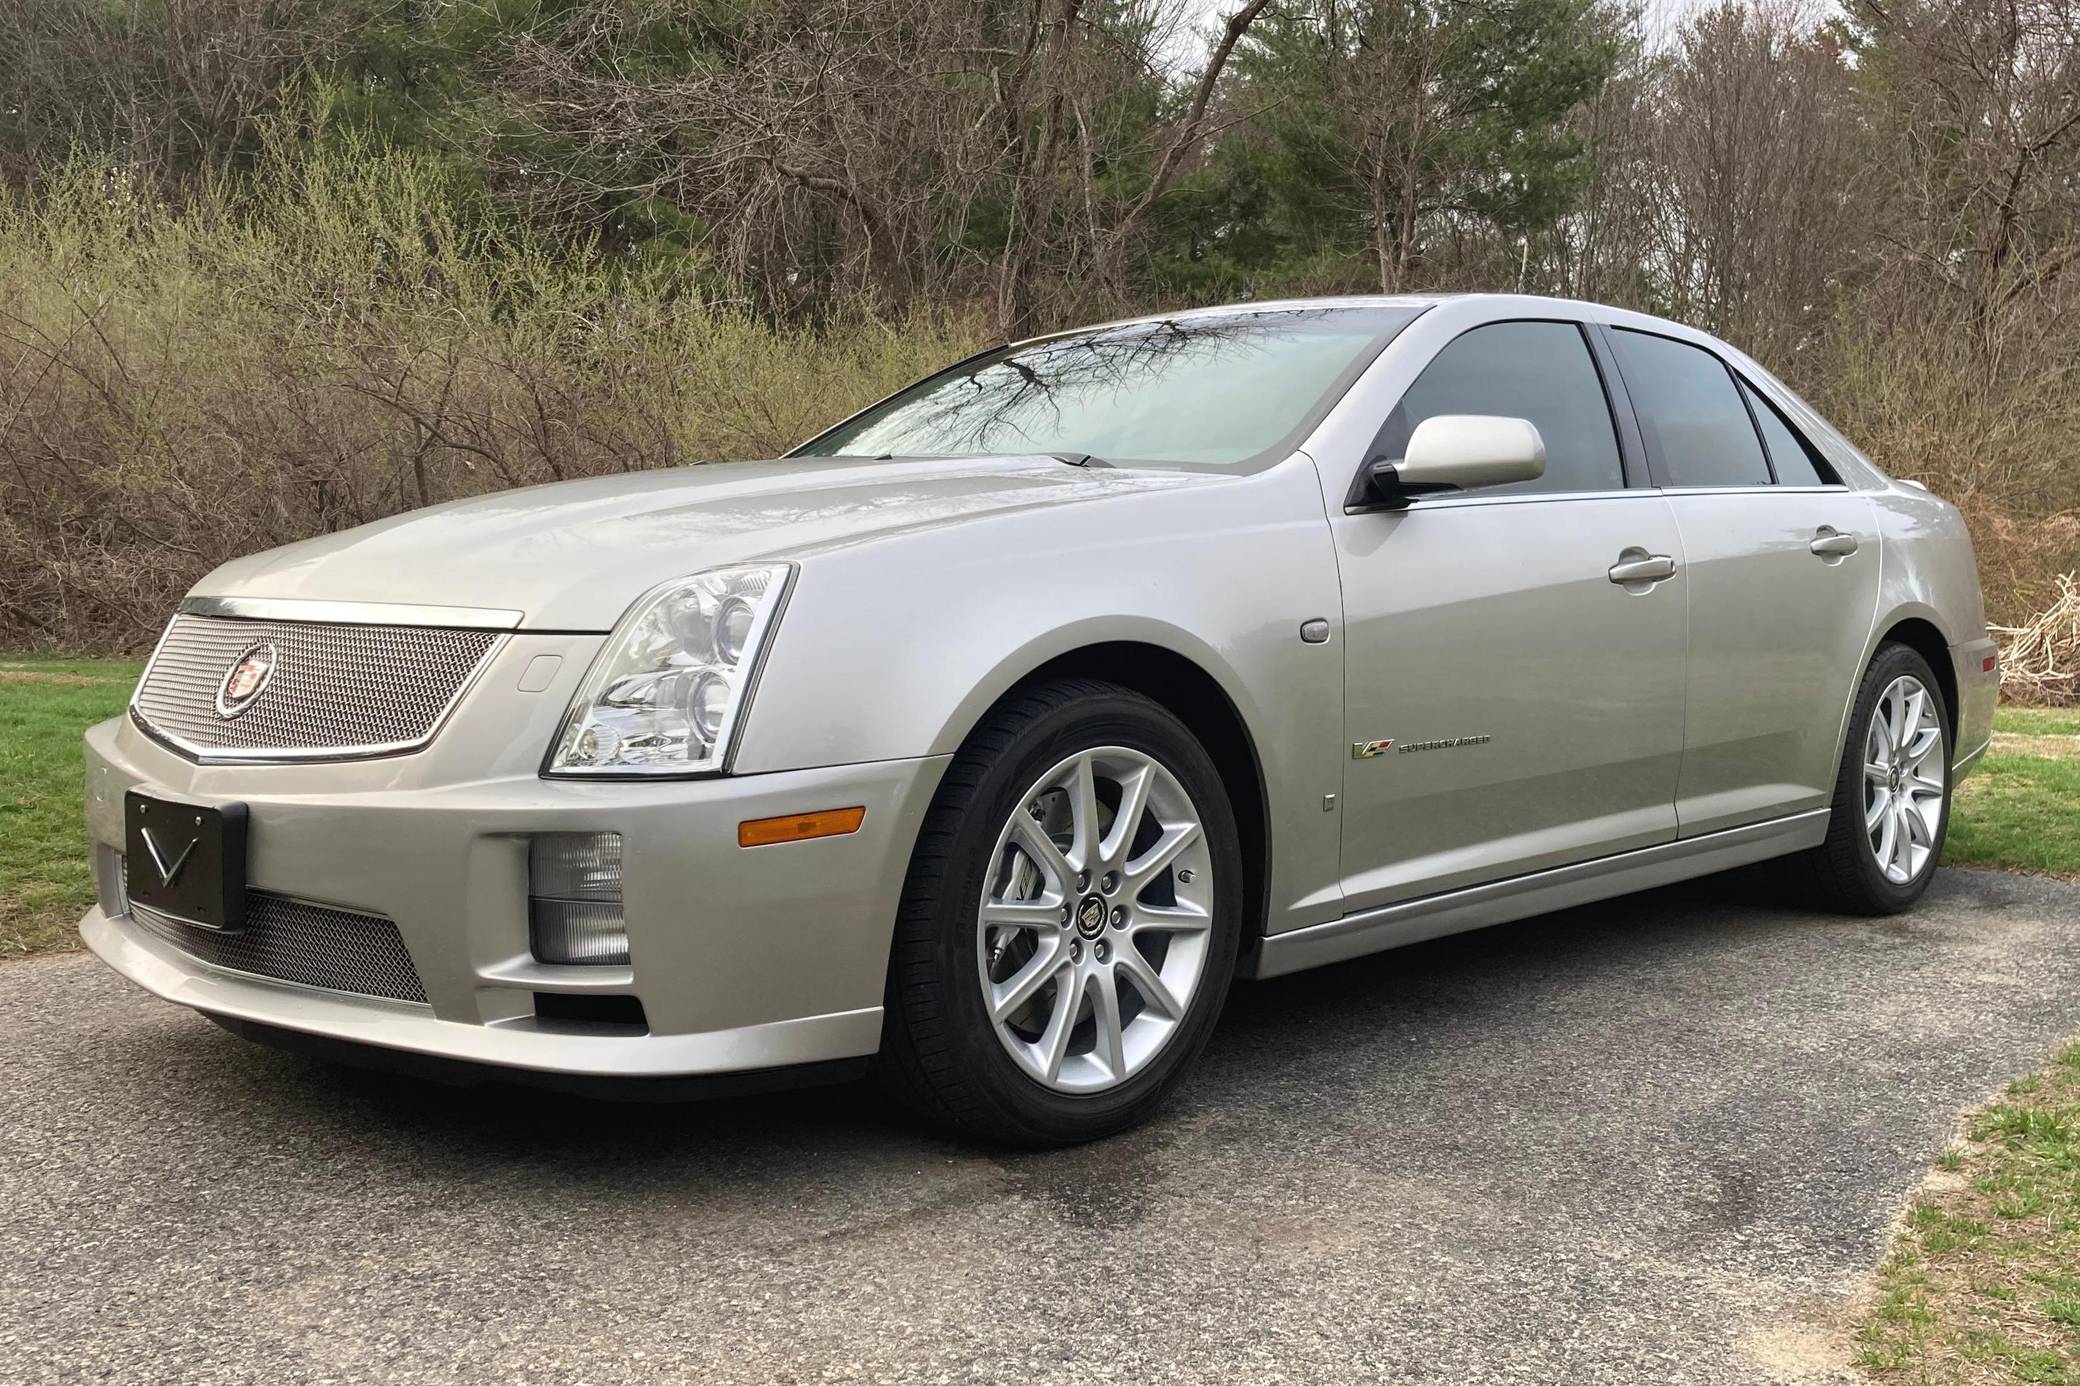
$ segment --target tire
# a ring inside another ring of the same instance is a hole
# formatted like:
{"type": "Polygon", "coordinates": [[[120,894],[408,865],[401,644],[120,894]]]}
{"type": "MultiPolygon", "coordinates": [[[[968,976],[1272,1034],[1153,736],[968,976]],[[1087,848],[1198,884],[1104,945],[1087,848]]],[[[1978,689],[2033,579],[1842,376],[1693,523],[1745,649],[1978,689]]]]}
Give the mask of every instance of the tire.
{"type": "Polygon", "coordinates": [[[1889,643],[1879,646],[1858,688],[1840,761],[1826,841],[1804,857],[1817,894],[1825,904],[1840,912],[1875,916],[1898,913],[1911,907],[1926,889],[1941,857],[1949,820],[1951,789],[1949,715],[1940,684],[1924,657],[1907,646],[1889,643]],[[1917,734],[1908,736],[1910,753],[1933,730],[1934,742],[1918,756],[1885,756],[1873,743],[1873,723],[1885,709],[1884,736],[1889,739],[1897,722],[1891,714],[1900,702],[1893,694],[1903,679],[1918,685],[1927,700],[1917,734]],[[1905,758],[1914,760],[1919,773],[1900,776],[1894,767],[1905,758]],[[1892,843],[1890,873],[1878,855],[1892,843]],[[1888,812],[1896,819],[1888,837],[1884,816],[1888,812]]]}
{"type": "Polygon", "coordinates": [[[1018,691],[984,720],[950,764],[919,834],[895,930],[879,1069],[883,1083],[927,1119],[992,1142],[1028,1148],[1067,1145],[1107,1136],[1148,1119],[1184,1081],[1214,1028],[1233,974],[1241,924],[1244,871],[1235,819],[1216,765],[1179,719],[1142,694],[1092,679],[1062,679],[1018,691]],[[1118,825],[1132,785],[1141,787],[1133,832],[1118,825]],[[1077,867],[1093,867],[1079,889],[1077,867]]]}

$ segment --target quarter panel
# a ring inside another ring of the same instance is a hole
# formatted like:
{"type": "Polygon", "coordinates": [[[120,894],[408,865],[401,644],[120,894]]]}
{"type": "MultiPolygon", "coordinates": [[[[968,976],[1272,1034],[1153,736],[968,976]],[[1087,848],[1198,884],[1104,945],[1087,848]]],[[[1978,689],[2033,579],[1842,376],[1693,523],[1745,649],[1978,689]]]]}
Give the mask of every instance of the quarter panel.
{"type": "Polygon", "coordinates": [[[1959,511],[1949,503],[1919,488],[1898,484],[1870,497],[1885,544],[1879,594],[1879,619],[1875,622],[1865,659],[1885,633],[1904,620],[1921,619],[1936,627],[1951,649],[1958,691],[1957,730],[1953,755],[1960,761],[1973,760],[1989,741],[1999,690],[1999,671],[1984,669],[1983,658],[1995,653],[1986,628],[1981,587],[1970,533],[1959,511]]]}
{"type": "Polygon", "coordinates": [[[1047,660],[1090,645],[1122,641],[1152,644],[1191,659],[1221,686],[1250,730],[1264,777],[1271,841],[1269,924],[1274,930],[1331,916],[1339,910],[1336,819],[1322,810],[1322,798],[1340,791],[1341,613],[1334,557],[1312,462],[1299,455],[1260,474],[1209,479],[1162,494],[1121,494],[1101,504],[986,517],[961,526],[824,550],[805,559],[763,669],[735,761],[740,773],[954,752],[991,705],[1047,660]],[[1304,644],[1299,627],[1312,618],[1331,623],[1328,643],[1304,644]]]}

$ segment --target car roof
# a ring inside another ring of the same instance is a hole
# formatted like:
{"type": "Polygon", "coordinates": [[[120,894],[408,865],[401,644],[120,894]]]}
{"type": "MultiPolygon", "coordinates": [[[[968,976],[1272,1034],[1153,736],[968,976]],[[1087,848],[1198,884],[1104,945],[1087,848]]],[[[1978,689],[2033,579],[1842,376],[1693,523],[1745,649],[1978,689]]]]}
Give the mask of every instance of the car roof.
{"type": "Polygon", "coordinates": [[[1232,302],[1163,312],[1153,312],[1036,335],[1012,345],[1040,342],[1085,332],[1150,323],[1247,313],[1263,313],[1335,308],[1407,308],[1425,310],[1449,303],[1481,303],[1491,305],[1499,316],[1541,313],[1563,313],[1567,316],[1613,324],[1642,327],[1700,341],[1717,342],[1707,334],[1682,323],[1631,310],[1589,301],[1537,295],[1481,292],[1434,292],[1426,293],[1321,296],[1232,302]]]}

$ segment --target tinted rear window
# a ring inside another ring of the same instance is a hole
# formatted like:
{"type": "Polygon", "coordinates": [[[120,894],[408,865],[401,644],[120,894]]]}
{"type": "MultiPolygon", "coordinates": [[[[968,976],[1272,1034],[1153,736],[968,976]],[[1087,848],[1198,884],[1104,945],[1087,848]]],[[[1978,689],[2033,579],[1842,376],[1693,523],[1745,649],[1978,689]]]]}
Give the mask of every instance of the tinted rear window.
{"type": "Polygon", "coordinates": [[[1810,486],[1833,484],[1835,479],[1830,475],[1824,475],[1815,461],[1813,450],[1770,402],[1744,380],[1740,383],[1763,437],[1779,485],[1810,486]]]}
{"type": "Polygon", "coordinates": [[[1664,484],[1675,487],[1715,487],[1765,485],[1772,480],[1755,427],[1727,368],[1711,353],[1674,339],[1618,328],[1610,333],[1624,379],[1649,450],[1662,468],[1664,484]]]}

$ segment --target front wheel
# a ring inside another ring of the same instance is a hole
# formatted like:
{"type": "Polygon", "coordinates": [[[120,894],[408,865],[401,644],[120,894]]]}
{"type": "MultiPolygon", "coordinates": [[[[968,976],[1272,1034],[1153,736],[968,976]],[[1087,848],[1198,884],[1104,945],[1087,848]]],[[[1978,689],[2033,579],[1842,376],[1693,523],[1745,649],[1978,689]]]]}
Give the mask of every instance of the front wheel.
{"type": "Polygon", "coordinates": [[[1904,646],[1887,643],[1875,655],[1858,692],[1841,761],[1827,840],[1808,857],[1815,879],[1827,901],[1845,912],[1879,915],[1908,909],[1927,888],[1946,841],[1951,789],[1947,712],[1937,679],[1922,655],[1904,646]]]}
{"type": "Polygon", "coordinates": [[[919,838],[896,931],[882,1068],[899,1092],[928,1115],[985,1138],[1021,1145],[1067,1144],[1108,1134],[1144,1120],[1181,1082],[1212,1031],[1234,970],[1243,889],[1239,840],[1221,778],[1210,757],[1175,716],[1137,692],[1093,681],[1065,680],[1022,692],[986,719],[950,766],[919,838]]]}

